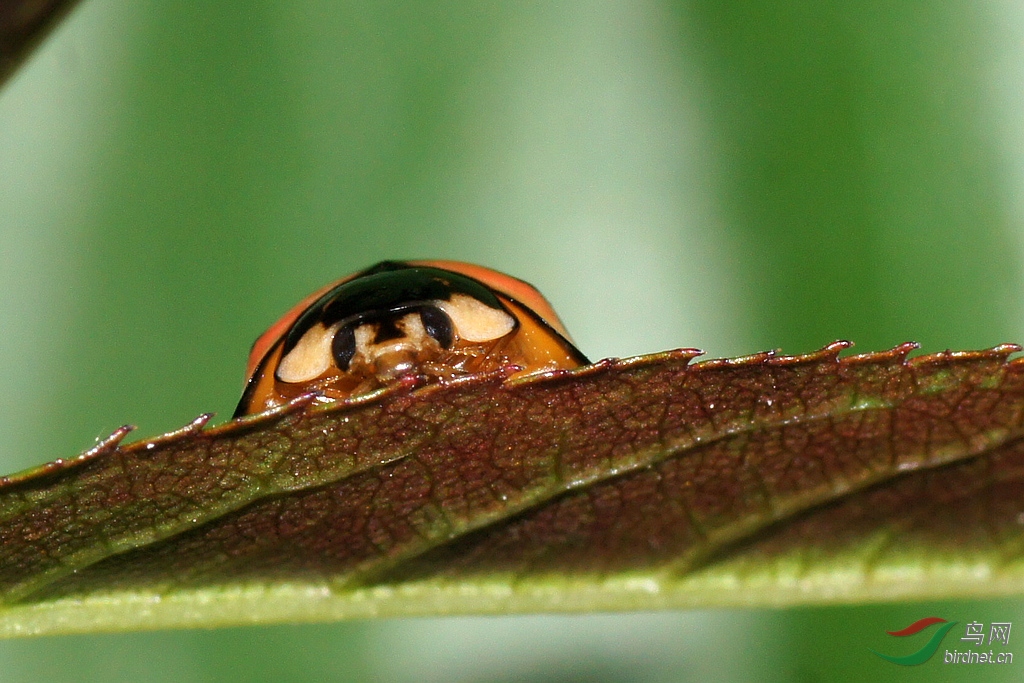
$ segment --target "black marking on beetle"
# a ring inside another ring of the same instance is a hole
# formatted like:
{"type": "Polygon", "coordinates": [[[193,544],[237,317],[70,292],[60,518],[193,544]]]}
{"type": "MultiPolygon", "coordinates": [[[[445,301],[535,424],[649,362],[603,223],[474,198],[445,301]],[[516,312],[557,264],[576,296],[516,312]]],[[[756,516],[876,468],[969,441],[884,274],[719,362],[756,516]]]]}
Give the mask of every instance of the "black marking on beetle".
{"type": "Polygon", "coordinates": [[[328,328],[340,322],[345,325],[396,317],[403,313],[423,310],[436,300],[450,300],[453,294],[460,293],[471,297],[490,307],[504,312],[515,318],[491,289],[475,279],[433,267],[411,266],[397,262],[383,262],[330,290],[301,314],[286,334],[282,352],[282,357],[291,351],[309,329],[320,322],[328,328]]]}

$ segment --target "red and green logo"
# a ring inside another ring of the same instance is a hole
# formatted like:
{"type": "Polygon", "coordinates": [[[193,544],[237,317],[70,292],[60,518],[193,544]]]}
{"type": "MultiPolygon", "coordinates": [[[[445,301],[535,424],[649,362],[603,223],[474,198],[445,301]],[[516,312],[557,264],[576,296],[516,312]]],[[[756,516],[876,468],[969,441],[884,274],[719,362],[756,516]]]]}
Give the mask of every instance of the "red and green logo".
{"type": "Polygon", "coordinates": [[[958,622],[948,622],[944,619],[937,617],[927,617],[914,622],[901,630],[885,632],[890,636],[901,637],[911,636],[923,631],[937,624],[945,624],[936,630],[928,641],[919,650],[903,656],[895,656],[883,654],[872,649],[873,653],[885,660],[901,666],[912,666],[922,664],[931,658],[940,646],[943,639],[949,631],[958,622]]]}

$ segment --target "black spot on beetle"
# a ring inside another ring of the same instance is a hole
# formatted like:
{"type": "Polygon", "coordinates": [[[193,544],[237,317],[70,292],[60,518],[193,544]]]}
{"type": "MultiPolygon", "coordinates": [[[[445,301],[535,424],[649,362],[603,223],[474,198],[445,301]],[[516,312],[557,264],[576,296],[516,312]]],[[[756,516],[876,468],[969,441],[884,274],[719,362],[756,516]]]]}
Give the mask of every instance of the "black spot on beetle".
{"type": "Polygon", "coordinates": [[[442,348],[448,349],[452,346],[454,338],[454,333],[451,319],[445,312],[434,306],[428,306],[421,309],[420,314],[421,320],[427,334],[433,338],[440,344],[442,348]]]}
{"type": "Polygon", "coordinates": [[[356,351],[356,344],[353,325],[346,325],[339,329],[332,340],[332,352],[335,362],[339,369],[347,371],[356,351]]]}

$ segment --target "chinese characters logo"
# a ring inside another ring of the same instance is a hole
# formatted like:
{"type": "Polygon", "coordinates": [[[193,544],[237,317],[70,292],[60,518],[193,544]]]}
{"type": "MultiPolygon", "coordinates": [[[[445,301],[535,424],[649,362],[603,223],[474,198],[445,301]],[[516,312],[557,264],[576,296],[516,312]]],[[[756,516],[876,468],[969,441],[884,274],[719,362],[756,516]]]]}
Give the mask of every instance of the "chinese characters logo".
{"type": "MultiPolygon", "coordinates": [[[[995,643],[1004,646],[1008,645],[1012,623],[1008,622],[993,622],[989,624],[987,643],[985,624],[975,621],[966,624],[965,635],[960,639],[974,644],[973,648],[978,648],[995,643]]],[[[986,663],[1012,663],[1012,652],[996,652],[990,648],[988,652],[969,649],[965,651],[953,650],[945,650],[944,663],[963,664],[986,663]]]]}

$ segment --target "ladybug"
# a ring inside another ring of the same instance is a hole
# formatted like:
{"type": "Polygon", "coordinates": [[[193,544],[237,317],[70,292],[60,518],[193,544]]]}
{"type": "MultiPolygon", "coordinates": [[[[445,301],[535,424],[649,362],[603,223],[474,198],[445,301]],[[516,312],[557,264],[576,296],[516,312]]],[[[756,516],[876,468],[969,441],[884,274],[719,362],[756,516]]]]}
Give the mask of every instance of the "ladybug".
{"type": "Polygon", "coordinates": [[[590,362],[575,346],[548,301],[528,283],[481,266],[451,261],[385,261],[328,285],[300,302],[256,340],[250,353],[246,385],[234,418],[265,411],[307,393],[318,393],[325,401],[342,399],[376,390],[404,375],[415,374],[442,381],[511,364],[522,367],[513,377],[559,369],[571,369],[590,362]]]}

